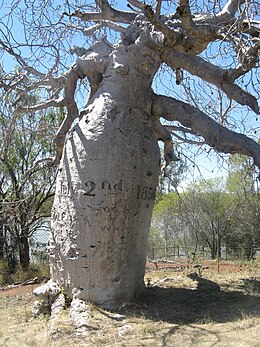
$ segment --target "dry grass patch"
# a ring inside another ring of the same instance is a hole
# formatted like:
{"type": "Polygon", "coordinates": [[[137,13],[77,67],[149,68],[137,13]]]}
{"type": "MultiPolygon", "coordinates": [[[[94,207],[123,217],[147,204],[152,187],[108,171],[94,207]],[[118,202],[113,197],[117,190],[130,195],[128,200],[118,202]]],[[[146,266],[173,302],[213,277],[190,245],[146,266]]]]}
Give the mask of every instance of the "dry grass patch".
{"type": "Polygon", "coordinates": [[[28,294],[21,297],[0,298],[0,346],[9,347],[26,347],[37,346],[41,347],[88,346],[138,347],[143,346],[189,346],[208,347],[212,346],[223,347],[260,347],[259,331],[260,327],[260,274],[258,270],[253,277],[251,271],[228,274],[217,274],[206,270],[201,277],[191,273],[175,273],[168,270],[149,271],[146,275],[146,282],[149,286],[141,301],[136,303],[125,303],[118,312],[108,312],[91,305],[90,312],[89,324],[85,332],[76,331],[72,325],[68,311],[64,311],[60,316],[50,320],[47,316],[31,320],[31,313],[33,297],[28,294]]]}

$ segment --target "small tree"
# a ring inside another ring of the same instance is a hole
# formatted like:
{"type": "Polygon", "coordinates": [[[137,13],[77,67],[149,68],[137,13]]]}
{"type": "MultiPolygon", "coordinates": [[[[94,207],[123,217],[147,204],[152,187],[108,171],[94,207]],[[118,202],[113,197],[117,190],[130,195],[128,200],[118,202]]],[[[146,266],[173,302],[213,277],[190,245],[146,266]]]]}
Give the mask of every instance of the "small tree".
{"type": "Polygon", "coordinates": [[[256,251],[260,244],[260,195],[258,184],[259,178],[255,169],[250,160],[243,156],[236,155],[231,157],[230,162],[230,171],[227,182],[227,188],[233,199],[237,204],[236,215],[232,222],[232,227],[229,234],[227,237],[227,243],[230,249],[247,257],[248,260],[253,259],[256,251]]]}
{"type": "Polygon", "coordinates": [[[156,204],[153,211],[152,226],[157,229],[163,241],[163,245],[165,249],[165,253],[167,254],[168,248],[178,243],[182,235],[181,235],[180,229],[178,225],[179,221],[178,216],[178,197],[177,193],[172,192],[163,196],[156,204]]]}
{"type": "MultiPolygon", "coordinates": [[[[17,252],[18,253],[19,261],[24,270],[28,269],[30,260],[29,239],[38,227],[39,228],[50,215],[51,204],[50,200],[54,195],[54,179],[55,169],[50,167],[51,159],[45,157],[53,155],[53,147],[50,139],[55,132],[55,127],[59,121],[57,115],[52,112],[29,112],[22,116],[17,114],[15,110],[12,106],[13,100],[17,98],[14,94],[2,99],[0,118],[0,130],[1,134],[0,145],[0,204],[1,208],[0,212],[1,230],[1,253],[3,257],[14,259],[17,252]]],[[[30,102],[35,102],[35,98],[31,98],[30,102]]]]}
{"type": "Polygon", "coordinates": [[[182,223],[187,226],[196,244],[206,246],[211,250],[211,259],[221,258],[221,250],[222,242],[230,229],[230,222],[234,217],[237,206],[233,204],[231,197],[225,192],[224,185],[219,183],[219,179],[203,181],[193,186],[183,196],[181,203],[181,209],[182,223]]]}

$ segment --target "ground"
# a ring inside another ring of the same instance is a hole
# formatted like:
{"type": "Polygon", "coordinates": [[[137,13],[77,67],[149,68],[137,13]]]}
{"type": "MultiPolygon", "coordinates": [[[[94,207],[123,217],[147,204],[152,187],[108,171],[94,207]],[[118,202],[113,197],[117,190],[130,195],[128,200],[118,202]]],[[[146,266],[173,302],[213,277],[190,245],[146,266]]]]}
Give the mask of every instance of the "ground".
{"type": "Polygon", "coordinates": [[[217,272],[216,264],[209,264],[209,269],[202,269],[200,275],[196,266],[184,269],[176,265],[169,268],[161,266],[157,269],[148,269],[145,278],[148,288],[142,300],[136,303],[125,303],[118,312],[107,312],[91,304],[89,324],[85,332],[74,329],[67,310],[60,316],[50,320],[48,316],[31,320],[31,311],[34,298],[30,292],[21,294],[13,292],[6,292],[7,295],[0,297],[0,346],[11,347],[26,347],[37,346],[42,347],[81,346],[108,346],[115,347],[164,346],[233,347],[260,347],[260,267],[256,264],[233,264],[234,267],[222,266],[222,271],[217,272]],[[233,271],[223,271],[229,268],[233,271]]]}

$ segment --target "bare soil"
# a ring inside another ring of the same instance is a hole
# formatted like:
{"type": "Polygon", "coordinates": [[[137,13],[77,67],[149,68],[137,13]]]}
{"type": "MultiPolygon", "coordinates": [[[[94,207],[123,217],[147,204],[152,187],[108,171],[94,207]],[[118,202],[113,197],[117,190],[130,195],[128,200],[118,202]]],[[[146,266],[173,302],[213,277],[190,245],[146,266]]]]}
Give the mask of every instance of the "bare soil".
{"type": "MultiPolygon", "coordinates": [[[[27,347],[35,346],[44,347],[109,346],[114,347],[165,346],[173,347],[177,346],[220,347],[260,347],[260,268],[257,264],[240,267],[240,265],[230,263],[230,270],[233,264],[238,271],[231,270],[231,273],[224,271],[219,272],[204,265],[200,276],[195,265],[180,271],[169,268],[148,269],[146,275],[147,290],[141,300],[131,303],[126,303],[116,312],[108,312],[91,305],[89,309],[89,324],[84,331],[76,330],[73,326],[67,309],[61,315],[51,320],[47,317],[40,317],[31,321],[31,311],[34,298],[30,293],[13,296],[7,296],[0,298],[0,346],[9,347],[27,347]]],[[[32,286],[27,290],[33,290],[32,286]]]]}
{"type": "Polygon", "coordinates": [[[27,285],[21,285],[13,286],[0,287],[0,298],[5,297],[14,297],[20,295],[26,294],[28,293],[32,294],[34,289],[38,287],[40,285],[38,284],[29,284],[27,285]]]}

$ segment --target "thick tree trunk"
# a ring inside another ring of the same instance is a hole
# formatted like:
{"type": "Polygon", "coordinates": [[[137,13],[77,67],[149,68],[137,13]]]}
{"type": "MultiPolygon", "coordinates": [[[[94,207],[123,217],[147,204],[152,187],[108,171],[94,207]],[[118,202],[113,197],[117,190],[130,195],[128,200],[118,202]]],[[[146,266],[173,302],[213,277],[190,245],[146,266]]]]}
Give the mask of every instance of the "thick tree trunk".
{"type": "Polygon", "coordinates": [[[20,264],[21,266],[24,271],[28,271],[30,262],[30,255],[29,246],[29,242],[27,234],[22,234],[19,238],[19,242],[18,246],[19,250],[19,258],[20,264]]]}
{"type": "Polygon", "coordinates": [[[5,243],[4,230],[4,223],[1,223],[0,228],[0,260],[3,260],[4,258],[4,247],[5,243]]]}
{"type": "MultiPolygon", "coordinates": [[[[129,98],[129,87],[125,92],[123,86],[111,85],[111,80],[108,85],[110,89],[116,88],[115,98],[102,90],[86,110],[85,114],[77,125],[72,130],[67,140],[58,176],[56,194],[52,214],[52,233],[50,241],[50,257],[52,278],[71,295],[74,287],[81,289],[81,297],[107,308],[113,308],[138,296],[144,288],[143,280],[145,268],[147,241],[151,217],[160,168],[159,151],[152,121],[149,117],[151,105],[148,101],[137,100],[129,98]]],[[[150,99],[146,94],[146,100],[150,99]]]]}

